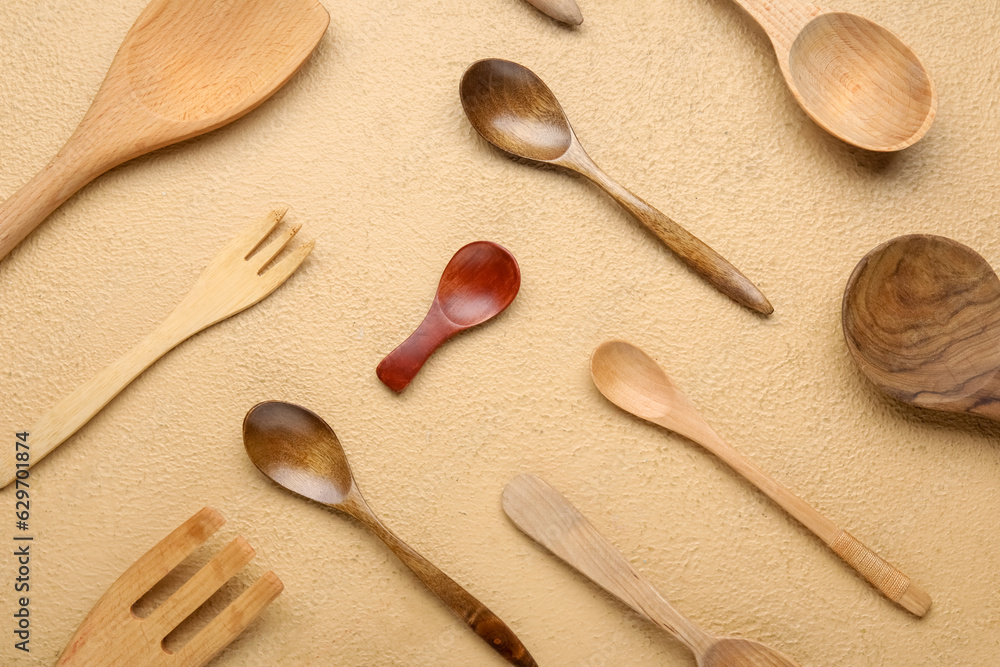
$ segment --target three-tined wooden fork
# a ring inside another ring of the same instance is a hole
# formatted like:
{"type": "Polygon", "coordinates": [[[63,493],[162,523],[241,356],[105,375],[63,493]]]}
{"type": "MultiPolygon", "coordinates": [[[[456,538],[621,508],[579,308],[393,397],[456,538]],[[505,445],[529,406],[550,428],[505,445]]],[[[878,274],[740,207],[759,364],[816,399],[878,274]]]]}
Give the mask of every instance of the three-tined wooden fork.
{"type": "Polygon", "coordinates": [[[172,653],[163,648],[163,639],[251,560],[255,554],[251,546],[241,536],[235,539],[164,602],[143,619],[132,612],[135,603],[213,534],[226,521],[216,510],[206,507],[186,521],[142,556],[115,581],[93,607],[60,656],[57,667],[93,667],[104,665],[128,667],[181,665],[188,667],[203,665],[237,637],[282,591],[283,585],[274,572],[268,571],[216,616],[180,649],[172,653]]]}
{"type": "MultiPolygon", "coordinates": [[[[268,243],[264,243],[280,223],[287,209],[276,210],[249,226],[226,246],[208,265],[187,295],[156,329],[134,347],[48,411],[29,429],[30,465],[35,464],[84,425],[134,379],[167,352],[194,334],[259,302],[281,285],[300,265],[313,248],[314,241],[293,248],[287,256],[270,265],[298,231],[298,226],[281,231],[268,243]]],[[[13,448],[5,448],[0,454],[0,489],[12,483],[19,468],[13,448]]]]}

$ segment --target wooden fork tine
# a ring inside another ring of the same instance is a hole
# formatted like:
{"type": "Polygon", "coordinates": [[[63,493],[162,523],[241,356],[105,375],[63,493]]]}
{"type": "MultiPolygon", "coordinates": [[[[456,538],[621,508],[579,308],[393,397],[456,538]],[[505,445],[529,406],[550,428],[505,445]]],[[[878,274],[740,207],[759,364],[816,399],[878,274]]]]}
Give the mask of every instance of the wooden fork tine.
{"type": "Polygon", "coordinates": [[[274,230],[282,220],[288,211],[288,207],[280,207],[248,225],[229,242],[220,256],[238,256],[242,259],[246,259],[258,249],[264,241],[274,230]]]}
{"type": "Polygon", "coordinates": [[[234,575],[255,557],[255,551],[244,538],[238,536],[187,582],[149,615],[145,622],[150,634],[157,633],[163,638],[207,600],[234,575]]]}
{"type": "Polygon", "coordinates": [[[269,268],[261,274],[261,278],[266,280],[266,288],[268,292],[272,291],[282,284],[291,274],[295,272],[309,254],[315,245],[315,241],[309,241],[291,251],[287,256],[269,268]]]}
{"type": "Polygon", "coordinates": [[[218,511],[206,506],[187,520],[142,556],[119,577],[109,589],[107,595],[114,591],[115,595],[122,596],[131,605],[136,601],[201,545],[225,523],[224,517],[218,511]]]}
{"type": "Polygon", "coordinates": [[[252,257],[247,259],[256,265],[259,273],[263,272],[265,267],[281,252],[301,228],[301,225],[297,225],[284,230],[278,234],[276,238],[266,245],[257,250],[252,257]]]}
{"type": "Polygon", "coordinates": [[[241,633],[283,590],[283,584],[273,572],[268,571],[200,631],[182,648],[176,654],[179,664],[190,665],[196,667],[206,663],[241,633]]]}

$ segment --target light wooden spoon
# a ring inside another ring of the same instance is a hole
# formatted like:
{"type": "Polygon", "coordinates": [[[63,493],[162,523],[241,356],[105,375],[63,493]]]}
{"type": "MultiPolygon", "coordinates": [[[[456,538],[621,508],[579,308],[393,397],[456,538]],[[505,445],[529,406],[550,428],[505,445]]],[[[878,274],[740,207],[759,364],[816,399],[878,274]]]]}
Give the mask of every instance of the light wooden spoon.
{"type": "Polygon", "coordinates": [[[931,597],[907,577],[846,531],[840,528],[804,501],[758,468],[719,436],[704,420],[690,401],[676,386],[659,365],[641,349],[624,341],[608,341],[596,347],[591,360],[591,375],[598,389],[611,402],[636,416],[671,430],[706,448],[768,496],[817,536],[839,556],[889,598],[917,616],[925,615],[931,604],[931,597]]]}
{"type": "Polygon", "coordinates": [[[524,474],[516,477],[507,484],[502,495],[503,508],[507,515],[522,531],[640,614],[646,617],[684,643],[696,656],[698,665],[702,667],[798,667],[798,663],[776,650],[755,641],[731,637],[716,637],[705,632],[673,607],[593,526],[577,509],[556,490],[535,475],[524,474]]]}
{"type": "Polygon", "coordinates": [[[847,346],[861,370],[881,389],[894,398],[921,407],[945,411],[978,414],[1000,422],[1000,280],[986,260],[969,247],[940,236],[911,235],[894,238],[872,250],[858,264],[847,282],[842,307],[842,323],[847,346]]]}
{"type": "Polygon", "coordinates": [[[575,0],[526,0],[539,10],[552,18],[569,25],[580,25],[583,21],[583,16],[575,0]]]}
{"type": "Polygon", "coordinates": [[[283,85],[313,51],[329,24],[329,15],[317,0],[153,0],[142,12],[126,36],[88,112],[65,145],[45,168],[0,206],[0,260],[4,257],[57,207],[94,178],[121,163],[148,152],[211,131],[251,111],[283,85]]]}
{"type": "Polygon", "coordinates": [[[409,569],[483,640],[510,663],[524,667],[536,667],[536,663],[516,635],[504,622],[460,585],[405,543],[381,522],[365,501],[354,479],[346,455],[333,429],[318,415],[298,405],[274,401],[257,404],[246,415],[243,425],[243,435],[246,452],[256,467],[275,482],[292,492],[341,511],[353,517],[382,540],[409,569]]]}
{"type": "Polygon", "coordinates": [[[772,313],[774,309],[760,290],[729,262],[685,229],[607,176],[585,152],[554,94],[536,74],[519,64],[499,59],[485,59],[472,64],[461,79],[460,95],[464,110],[472,125],[484,139],[507,153],[538,162],[560,166],[585,176],[603,189],[628,212],[651,231],[689,267],[704,277],[720,291],[738,303],[765,315],[772,313]]]}
{"type": "Polygon", "coordinates": [[[816,123],[835,136],[858,147],[874,151],[896,151],[908,147],[923,137],[931,125],[936,114],[936,94],[929,74],[914,52],[890,31],[863,17],[831,10],[796,0],[734,0],[757,21],[769,36],[786,82],[799,104],[816,123]]]}

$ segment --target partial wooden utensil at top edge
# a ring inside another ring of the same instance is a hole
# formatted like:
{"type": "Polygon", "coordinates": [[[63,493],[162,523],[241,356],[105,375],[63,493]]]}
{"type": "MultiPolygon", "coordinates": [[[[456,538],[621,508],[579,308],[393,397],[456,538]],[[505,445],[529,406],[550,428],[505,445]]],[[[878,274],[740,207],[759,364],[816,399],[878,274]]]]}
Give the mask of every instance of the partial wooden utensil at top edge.
{"type": "Polygon", "coordinates": [[[840,528],[804,501],[758,468],[719,436],[700,415],[695,407],[654,360],[638,347],[624,341],[607,341],[596,347],[591,360],[591,375],[599,391],[610,401],[627,412],[680,434],[707,449],[767,495],[818,537],[848,564],[891,600],[918,616],[924,616],[932,605],[929,595],[907,577],[846,531],[840,528]]]}
{"type": "MultiPolygon", "coordinates": [[[[86,423],[144,370],[174,347],[196,333],[257,303],[273,292],[299,267],[314,245],[312,241],[299,246],[271,266],[271,262],[287,245],[300,227],[285,230],[269,243],[264,243],[281,221],[286,210],[277,210],[247,227],[216,256],[199,277],[192,289],[175,309],[142,341],[52,408],[29,429],[30,465],[34,465],[86,423]]],[[[14,448],[4,448],[0,458],[0,489],[12,482],[18,470],[29,464],[15,462],[14,448]]]]}
{"type": "Polygon", "coordinates": [[[46,167],[0,206],[0,260],[4,257],[57,207],[95,177],[121,163],[158,148],[213,130],[249,112],[280,88],[309,56],[328,27],[329,15],[318,0],[232,0],[225,2],[198,0],[151,0],[127,34],[91,106],[69,140],[46,167]]]}
{"type": "Polygon", "coordinates": [[[526,0],[539,10],[554,19],[570,25],[580,25],[583,21],[583,16],[575,0],[526,0]]]}
{"type": "Polygon", "coordinates": [[[376,368],[377,377],[393,391],[400,392],[409,384],[433,352],[446,341],[460,332],[483,323],[499,314],[511,304],[519,291],[521,279],[519,267],[515,258],[506,248],[490,241],[476,241],[460,248],[445,267],[429,311],[417,329],[381,361],[376,368]]]}
{"type": "Polygon", "coordinates": [[[460,90],[462,104],[470,123],[485,140],[509,154],[542,163],[557,165],[583,175],[600,187],[637,220],[644,225],[691,269],[701,275],[720,291],[741,305],[765,315],[773,313],[773,307],[759,289],[728,261],[691,233],[607,176],[585,152],[554,94],[536,74],[520,64],[500,59],[485,59],[472,64],[463,75],[460,90]]]}
{"type": "Polygon", "coordinates": [[[929,74],[913,51],[891,32],[868,19],[848,13],[838,12],[796,0],[734,0],[760,24],[772,42],[782,74],[799,104],[818,125],[842,140],[864,149],[875,151],[896,151],[908,147],[923,137],[931,125],[936,114],[936,95],[929,74]]]}
{"type": "Polygon", "coordinates": [[[522,473],[507,484],[502,495],[503,508],[510,519],[526,534],[630,607],[676,637],[696,654],[698,666],[707,667],[798,667],[798,663],[774,649],[755,641],[732,637],[717,637],[707,633],[678,611],[610,544],[576,508],[557,491],[537,476],[522,473]]]}
{"type": "Polygon", "coordinates": [[[507,661],[521,667],[536,667],[535,661],[513,631],[495,614],[460,585],[404,542],[381,522],[365,501],[352,474],[346,455],[333,429],[320,417],[306,408],[288,403],[271,401],[256,405],[246,415],[243,425],[243,437],[247,455],[258,469],[276,483],[298,495],[339,510],[353,517],[384,542],[407,567],[478,636],[507,661]]]}
{"type": "Polygon", "coordinates": [[[115,581],[90,611],[56,662],[59,667],[93,667],[97,665],[118,665],[131,667],[180,665],[194,667],[205,664],[236,638],[284,590],[281,581],[269,570],[175,653],[168,653],[163,646],[163,639],[256,556],[253,549],[240,535],[147,617],[142,619],[132,612],[133,605],[226,522],[220,513],[206,507],[190,518],[142,556],[115,581]]]}
{"type": "Polygon", "coordinates": [[[944,237],[929,235],[908,235],[892,239],[872,250],[859,262],[847,282],[842,305],[842,325],[848,349],[863,373],[887,394],[903,402],[935,410],[977,414],[1000,422],[1000,280],[988,262],[971,248],[944,237]]]}

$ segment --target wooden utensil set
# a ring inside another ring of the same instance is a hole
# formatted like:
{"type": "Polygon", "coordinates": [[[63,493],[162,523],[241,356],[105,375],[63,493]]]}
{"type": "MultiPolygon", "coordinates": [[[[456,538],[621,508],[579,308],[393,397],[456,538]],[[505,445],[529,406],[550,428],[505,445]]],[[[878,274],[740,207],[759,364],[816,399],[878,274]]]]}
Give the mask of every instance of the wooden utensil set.
{"type": "MultiPolygon", "coordinates": [[[[254,108],[287,81],[318,44],[330,17],[316,0],[205,3],[198,0],[153,0],[128,33],[90,110],[63,149],[42,172],[0,206],[0,259],[82,185],[124,160],[223,125],[254,108]]],[[[847,345],[863,371],[883,390],[902,400],[937,409],[974,412],[1000,420],[1000,280],[985,261],[969,249],[941,237],[915,236],[892,240],[865,257],[849,280],[842,308],[847,345]]],[[[863,18],[789,1],[736,0],[766,30],[778,54],[778,64],[797,101],[818,124],[848,142],[869,150],[894,151],[910,145],[928,131],[937,103],[929,76],[914,54],[895,35],[863,18]]],[[[61,655],[59,665],[204,664],[235,637],[282,591],[281,581],[269,571],[176,654],[163,650],[162,639],[253,557],[253,550],[239,537],[146,619],[134,616],[131,606],[223,523],[220,514],[206,507],[130,566],[95,605],[61,655]]],[[[735,301],[765,316],[774,310],[766,298],[739,270],[685,229],[605,175],[586,154],[552,91],[531,71],[516,63],[492,58],[471,64],[460,82],[460,99],[469,120],[483,138],[509,154],[574,170],[595,182],[694,270],[735,301]]],[[[141,343],[47,412],[30,430],[34,464],[68,438],[158,358],[190,336],[264,299],[297,270],[313,245],[288,246],[298,227],[276,232],[285,212],[279,209],[243,230],[209,265],[180,305],[141,343]]],[[[364,502],[334,431],[317,415],[297,405],[269,402],[249,410],[242,429],[247,455],[262,472],[292,492],[350,514],[377,535],[471,629],[513,665],[536,664],[512,630],[476,598],[387,529],[364,502]]],[[[594,351],[590,368],[595,386],[614,405],[702,444],[802,523],[882,593],[918,617],[927,613],[932,600],[916,583],[755,466],[718,436],[650,355],[624,341],[608,341],[594,351]]],[[[536,476],[520,475],[504,488],[502,506],[515,525],[629,606],[680,639],[704,665],[797,665],[779,651],[749,640],[708,635],[675,609],[562,495],[536,476]]],[[[451,336],[496,316],[514,300],[520,285],[520,268],[509,250],[481,240],[461,248],[446,266],[429,312],[415,332],[377,365],[377,377],[395,392],[404,389],[434,350],[451,336]]],[[[528,0],[558,20],[575,26],[584,20],[574,0],[528,0]]],[[[16,477],[12,451],[0,454],[0,482],[4,487],[16,477]]]]}

